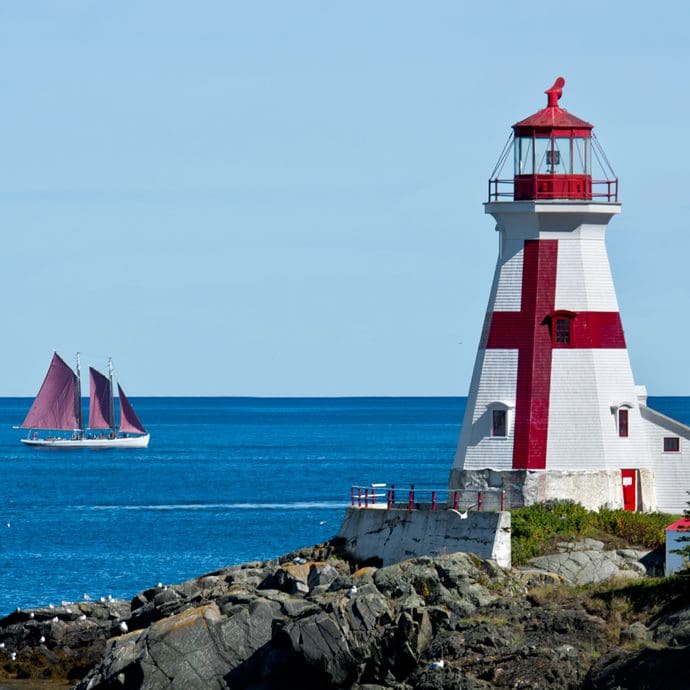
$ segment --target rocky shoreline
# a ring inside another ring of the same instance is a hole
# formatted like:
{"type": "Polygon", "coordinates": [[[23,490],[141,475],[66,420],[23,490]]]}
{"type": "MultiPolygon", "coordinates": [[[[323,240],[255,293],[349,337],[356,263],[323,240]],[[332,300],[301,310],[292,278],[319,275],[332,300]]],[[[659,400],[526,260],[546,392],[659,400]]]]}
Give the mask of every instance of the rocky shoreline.
{"type": "Polygon", "coordinates": [[[422,557],[385,567],[353,564],[343,558],[337,541],[301,550],[274,560],[225,568],[177,585],[152,587],[128,601],[85,602],[15,612],[0,620],[0,685],[7,679],[27,679],[29,688],[46,681],[75,684],[78,690],[113,690],[117,688],[250,688],[265,690],[284,688],[428,689],[551,688],[575,689],[656,688],[662,676],[665,688],[690,688],[690,578],[676,578],[676,592],[663,606],[636,608],[600,585],[576,586],[572,584],[607,578],[639,578],[659,567],[649,553],[630,550],[605,551],[599,541],[562,543],[556,553],[526,569],[506,570],[468,554],[422,557]]]}

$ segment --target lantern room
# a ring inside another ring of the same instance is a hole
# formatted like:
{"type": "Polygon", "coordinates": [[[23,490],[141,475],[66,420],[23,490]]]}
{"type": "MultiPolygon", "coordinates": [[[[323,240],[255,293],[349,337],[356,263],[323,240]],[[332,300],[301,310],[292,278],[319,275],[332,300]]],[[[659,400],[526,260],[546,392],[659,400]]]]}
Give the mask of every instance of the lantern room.
{"type": "Polygon", "coordinates": [[[516,124],[489,182],[489,201],[498,201],[509,196],[514,201],[532,200],[617,201],[618,181],[592,131],[593,125],[573,115],[558,105],[566,81],[560,76],[546,92],[547,104],[545,108],[516,124]],[[512,179],[500,179],[500,173],[512,149],[514,161],[514,174],[512,179]],[[592,174],[593,161],[598,164],[601,179],[593,179],[592,174]]]}

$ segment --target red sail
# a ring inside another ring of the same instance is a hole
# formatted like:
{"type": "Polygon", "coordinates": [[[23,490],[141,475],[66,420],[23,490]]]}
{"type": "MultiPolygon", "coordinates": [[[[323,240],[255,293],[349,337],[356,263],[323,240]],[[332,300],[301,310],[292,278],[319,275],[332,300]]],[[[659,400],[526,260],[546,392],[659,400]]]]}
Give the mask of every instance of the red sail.
{"type": "Polygon", "coordinates": [[[22,428],[49,430],[74,430],[79,428],[80,424],[78,412],[81,402],[78,398],[78,385],[77,376],[58,354],[54,353],[49,369],[37,396],[25,419],[21,425],[22,428]]]}
{"type": "Polygon", "coordinates": [[[134,410],[128,400],[122,388],[118,382],[118,391],[120,403],[120,432],[127,433],[147,433],[137,416],[134,410]]]}
{"type": "Polygon", "coordinates": [[[111,384],[108,378],[93,368],[89,366],[90,382],[89,429],[111,429],[114,425],[114,421],[111,417],[111,407],[110,403],[111,391],[111,384]]]}

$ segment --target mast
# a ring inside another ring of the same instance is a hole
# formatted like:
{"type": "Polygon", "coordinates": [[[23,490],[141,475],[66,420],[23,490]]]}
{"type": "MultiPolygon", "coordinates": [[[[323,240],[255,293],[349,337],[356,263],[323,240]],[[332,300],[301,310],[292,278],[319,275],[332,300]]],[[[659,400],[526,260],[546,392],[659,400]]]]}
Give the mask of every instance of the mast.
{"type": "Polygon", "coordinates": [[[80,353],[76,352],[76,378],[75,415],[77,422],[77,428],[83,431],[82,403],[81,396],[81,383],[80,360],[80,353]]]}
{"type": "Polygon", "coordinates": [[[113,431],[116,431],[116,423],[114,407],[113,373],[112,358],[108,357],[108,373],[110,385],[109,394],[109,413],[112,427],[113,431]]]}

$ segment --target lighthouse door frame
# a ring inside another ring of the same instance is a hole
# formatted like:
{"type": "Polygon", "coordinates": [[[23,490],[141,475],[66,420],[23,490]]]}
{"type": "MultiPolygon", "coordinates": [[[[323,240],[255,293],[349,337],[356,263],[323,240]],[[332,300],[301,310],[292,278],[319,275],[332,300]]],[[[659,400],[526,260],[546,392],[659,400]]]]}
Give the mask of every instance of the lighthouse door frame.
{"type": "Polygon", "coordinates": [[[621,474],[623,498],[624,510],[633,512],[637,511],[638,503],[637,489],[638,485],[638,473],[637,469],[621,469],[621,474]]]}

